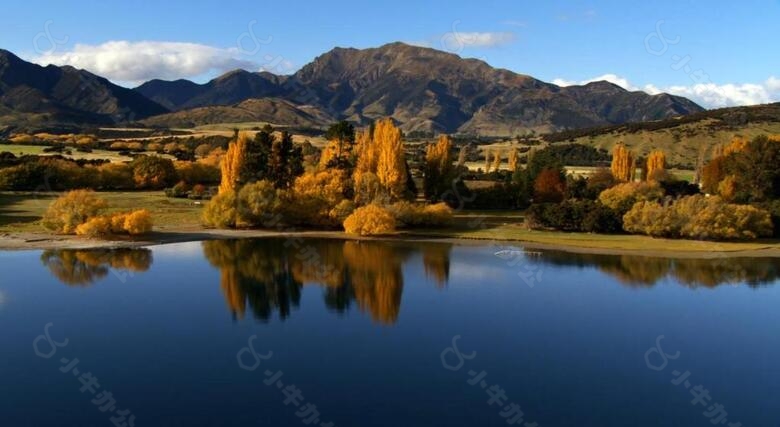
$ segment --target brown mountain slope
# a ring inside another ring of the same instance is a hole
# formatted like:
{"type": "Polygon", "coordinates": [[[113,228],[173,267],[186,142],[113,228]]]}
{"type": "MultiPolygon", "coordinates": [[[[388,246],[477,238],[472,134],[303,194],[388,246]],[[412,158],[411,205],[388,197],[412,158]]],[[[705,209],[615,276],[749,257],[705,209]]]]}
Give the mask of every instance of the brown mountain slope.
{"type": "Polygon", "coordinates": [[[290,77],[273,77],[267,73],[230,73],[204,85],[189,85],[178,82],[153,81],[136,89],[147,96],[175,109],[220,99],[238,99],[242,97],[272,96],[292,101],[300,105],[312,105],[331,116],[364,124],[377,118],[390,116],[402,124],[403,130],[427,130],[495,135],[512,135],[533,130],[539,132],[660,119],[704,110],[687,99],[664,94],[652,96],[642,92],[630,92],[606,82],[564,88],[506,70],[493,68],[483,61],[461,58],[450,53],[398,43],[393,43],[378,48],[354,49],[337,48],[320,56],[290,77]]]}
{"type": "Polygon", "coordinates": [[[72,67],[59,67],[51,65],[44,67],[24,61],[11,53],[0,49],[0,103],[6,110],[0,117],[0,125],[20,121],[35,121],[59,123],[94,123],[109,124],[139,119],[167,112],[165,108],[134,91],[116,85],[103,78],[82,70],[78,70],[72,67]]]}
{"type": "Polygon", "coordinates": [[[300,127],[319,127],[326,123],[332,123],[336,119],[314,107],[297,105],[289,101],[276,98],[264,98],[262,99],[250,99],[231,106],[223,106],[203,107],[156,116],[142,121],[144,125],[156,127],[187,128],[210,124],[258,122],[280,125],[300,127]]]}

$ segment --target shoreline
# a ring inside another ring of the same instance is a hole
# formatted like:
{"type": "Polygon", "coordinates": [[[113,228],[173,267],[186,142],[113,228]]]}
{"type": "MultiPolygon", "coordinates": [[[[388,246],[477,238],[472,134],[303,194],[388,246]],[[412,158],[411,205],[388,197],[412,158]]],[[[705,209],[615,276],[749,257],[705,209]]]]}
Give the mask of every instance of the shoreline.
{"type": "Polygon", "coordinates": [[[722,248],[732,243],[704,242],[695,242],[703,245],[712,243],[709,249],[690,249],[652,250],[591,246],[561,242],[552,243],[514,238],[495,239],[475,237],[449,236],[444,233],[411,232],[394,235],[370,237],[351,235],[341,231],[298,231],[292,232],[257,230],[235,230],[201,229],[167,229],[157,231],[142,239],[133,239],[101,240],[68,235],[57,235],[41,232],[0,233],[0,251],[19,251],[97,249],[145,247],[169,244],[214,240],[293,237],[364,241],[428,242],[480,246],[502,246],[511,245],[530,250],[558,251],[585,254],[641,256],[661,258],[689,258],[702,259],[758,257],[780,257],[780,244],[770,244],[749,249],[722,248]],[[711,246],[720,246],[720,249],[713,250],[711,246]]]}

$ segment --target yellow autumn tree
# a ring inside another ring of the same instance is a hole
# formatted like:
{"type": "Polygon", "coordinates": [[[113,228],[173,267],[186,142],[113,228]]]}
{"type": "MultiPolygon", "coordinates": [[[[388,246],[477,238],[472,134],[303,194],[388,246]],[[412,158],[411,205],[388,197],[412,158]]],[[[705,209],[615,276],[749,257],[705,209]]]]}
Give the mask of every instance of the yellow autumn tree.
{"type": "Polygon", "coordinates": [[[665,153],[660,150],[653,150],[649,155],[647,159],[646,168],[646,176],[648,180],[658,180],[657,177],[665,172],[666,166],[666,162],[665,153]]]}
{"type": "Polygon", "coordinates": [[[452,142],[449,136],[445,135],[441,135],[436,144],[429,144],[426,148],[426,153],[424,171],[424,192],[427,199],[437,199],[440,194],[448,187],[448,181],[451,177],[453,170],[451,150],[452,148],[452,142]]]}
{"type": "Polygon", "coordinates": [[[361,133],[358,137],[358,159],[355,178],[359,181],[361,174],[374,173],[377,177],[380,184],[391,198],[399,199],[403,197],[406,189],[407,174],[404,149],[400,131],[389,118],[378,121],[372,139],[361,133]]]}
{"type": "Polygon", "coordinates": [[[249,136],[247,133],[243,132],[238,135],[237,140],[230,143],[227,152],[221,162],[221,180],[219,188],[220,193],[231,191],[237,191],[242,181],[242,176],[247,159],[249,136]]]}
{"type": "Polygon", "coordinates": [[[509,154],[508,159],[509,167],[510,171],[514,172],[518,170],[517,169],[519,164],[519,156],[517,150],[513,149],[512,149],[509,154]]]}
{"type": "Polygon", "coordinates": [[[502,153],[500,149],[495,149],[493,152],[493,168],[497,173],[500,169],[502,160],[502,153]]]}
{"type": "Polygon", "coordinates": [[[724,147],[722,155],[727,156],[730,154],[744,151],[747,147],[749,141],[745,138],[738,136],[734,136],[731,141],[730,144],[724,147]]]}
{"type": "Polygon", "coordinates": [[[624,144],[620,143],[614,147],[611,168],[612,173],[615,178],[621,181],[627,182],[633,180],[635,160],[633,155],[624,144]]]}

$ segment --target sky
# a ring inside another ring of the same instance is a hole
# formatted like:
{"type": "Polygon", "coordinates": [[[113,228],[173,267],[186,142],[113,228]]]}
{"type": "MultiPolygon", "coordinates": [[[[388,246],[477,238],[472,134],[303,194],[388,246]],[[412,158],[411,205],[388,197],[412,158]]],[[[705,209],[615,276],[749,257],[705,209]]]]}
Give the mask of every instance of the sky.
{"type": "Polygon", "coordinates": [[[223,0],[218,2],[168,0],[164,1],[71,0],[67,2],[42,0],[6,2],[0,19],[0,46],[27,60],[43,64],[72,65],[103,76],[129,88],[151,79],[206,81],[232,69],[266,70],[279,74],[291,74],[317,56],[336,47],[368,48],[399,41],[447,51],[465,57],[481,59],[492,65],[563,86],[605,79],[631,90],[643,90],[649,93],[666,92],[686,96],[708,108],[780,101],[780,57],[776,43],[780,40],[780,0],[707,1],[691,0],[636,2],[609,0],[577,1],[439,1],[397,0],[393,2],[340,0],[324,1],[272,1],[223,0]]]}

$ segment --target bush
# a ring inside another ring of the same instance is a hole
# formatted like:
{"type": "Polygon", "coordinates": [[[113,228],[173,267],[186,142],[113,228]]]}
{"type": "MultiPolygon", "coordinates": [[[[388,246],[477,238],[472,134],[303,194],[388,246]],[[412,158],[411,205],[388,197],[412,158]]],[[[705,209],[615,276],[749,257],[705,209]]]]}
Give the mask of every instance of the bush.
{"type": "Polygon", "coordinates": [[[533,198],[535,203],[553,203],[560,202],[564,199],[565,191],[566,191],[564,178],[559,170],[555,169],[543,169],[535,179],[533,183],[533,198]]]}
{"type": "Polygon", "coordinates": [[[137,189],[162,189],[172,185],[177,181],[177,175],[176,170],[172,161],[168,159],[156,156],[139,156],[130,163],[133,171],[133,178],[137,189]]]}
{"type": "Polygon", "coordinates": [[[203,220],[206,225],[219,228],[233,228],[236,226],[237,214],[237,196],[235,191],[223,191],[218,194],[209,201],[206,205],[203,212],[203,220]]]}
{"type": "Polygon", "coordinates": [[[338,223],[342,223],[353,213],[356,208],[356,206],[354,202],[348,199],[344,199],[332,209],[329,213],[329,217],[338,223]]]}
{"type": "Polygon", "coordinates": [[[667,206],[647,201],[637,203],[624,217],[624,229],[629,232],[660,237],[685,238],[712,240],[740,240],[772,235],[773,227],[771,215],[767,211],[748,205],[729,204],[719,197],[707,197],[699,195],[682,198],[667,206]]]}
{"type": "Polygon", "coordinates": [[[136,186],[133,177],[133,169],[128,163],[107,163],[98,167],[97,171],[101,188],[115,190],[127,190],[132,189],[136,186]]]}
{"type": "Polygon", "coordinates": [[[243,225],[250,226],[259,226],[267,224],[275,220],[275,216],[280,213],[283,203],[280,199],[277,191],[273,184],[269,181],[264,180],[243,186],[239,191],[238,195],[239,217],[238,221],[243,225]]]}
{"type": "Polygon", "coordinates": [[[185,181],[181,181],[174,186],[165,190],[165,196],[173,198],[184,198],[188,197],[189,186],[185,181]]]}
{"type": "Polygon", "coordinates": [[[107,207],[106,201],[95,196],[93,191],[86,190],[76,190],[67,193],[55,200],[48,208],[42,219],[42,223],[44,227],[57,233],[70,234],[76,232],[76,228],[101,212],[107,207]]]}
{"type": "Polygon", "coordinates": [[[103,237],[112,234],[112,220],[111,216],[105,215],[99,215],[88,220],[84,223],[79,225],[75,228],[75,234],[82,236],[93,237],[103,237]]]}
{"type": "Polygon", "coordinates": [[[219,168],[213,165],[202,162],[180,161],[176,161],[174,165],[179,179],[191,185],[198,184],[215,184],[220,182],[221,176],[221,172],[219,168]]]}
{"type": "Polygon", "coordinates": [[[395,219],[399,227],[439,227],[449,225],[452,221],[452,209],[445,203],[441,203],[430,205],[420,205],[409,202],[398,202],[387,207],[395,219]]]}
{"type": "Polygon", "coordinates": [[[616,211],[622,215],[629,211],[638,201],[651,201],[660,200],[664,195],[663,190],[657,182],[630,182],[617,185],[602,192],[599,196],[599,201],[604,205],[616,211]]]}
{"type": "Polygon", "coordinates": [[[343,223],[345,231],[350,234],[369,235],[378,235],[390,233],[395,230],[395,219],[391,213],[386,209],[377,205],[371,204],[355,210],[343,223]]]}
{"type": "Polygon", "coordinates": [[[554,229],[563,231],[576,232],[619,233],[622,229],[622,222],[618,213],[598,202],[586,200],[568,200],[558,204],[537,204],[530,207],[526,214],[526,224],[533,229],[554,229]]]}
{"type": "Polygon", "coordinates": [[[101,215],[93,217],[76,227],[75,231],[77,235],[93,237],[107,236],[114,234],[119,234],[138,235],[145,234],[151,231],[153,226],[150,212],[147,210],[137,210],[132,212],[120,213],[116,213],[108,215],[101,215]]]}
{"type": "Polygon", "coordinates": [[[189,194],[188,198],[194,200],[198,200],[210,198],[210,194],[208,188],[201,184],[197,184],[192,187],[192,189],[189,194]]]}

